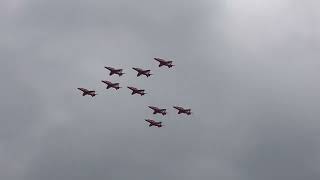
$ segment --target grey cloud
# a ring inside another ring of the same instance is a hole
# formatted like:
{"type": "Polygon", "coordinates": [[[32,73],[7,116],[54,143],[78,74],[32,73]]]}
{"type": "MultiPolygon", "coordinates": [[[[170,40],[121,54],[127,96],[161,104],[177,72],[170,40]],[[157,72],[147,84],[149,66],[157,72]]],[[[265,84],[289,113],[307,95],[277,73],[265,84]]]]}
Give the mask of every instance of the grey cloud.
{"type": "Polygon", "coordinates": [[[1,81],[3,85],[1,96],[0,146],[1,162],[0,178],[12,180],[31,179],[169,179],[319,179],[319,144],[317,140],[319,125],[319,86],[317,82],[319,75],[318,57],[319,38],[317,18],[320,14],[315,9],[316,1],[303,2],[291,1],[178,1],[62,1],[16,0],[15,4],[3,3],[8,9],[2,11],[0,37],[1,67],[1,81]],[[168,117],[154,116],[165,123],[165,128],[157,129],[147,127],[142,119],[153,117],[146,105],[156,105],[170,108],[168,117]],[[120,82],[121,86],[134,85],[145,88],[150,94],[144,97],[131,96],[126,88],[116,91],[107,91],[101,82],[102,78],[120,82]],[[177,66],[173,69],[159,69],[152,58],[156,56],[173,59],[177,66]],[[136,66],[152,69],[155,75],[149,79],[135,77],[135,73],[130,68],[136,66]],[[194,113],[191,117],[177,116],[171,106],[176,104],[191,107],[194,113]],[[120,78],[107,76],[105,65],[124,68],[127,74],[120,78]],[[94,88],[100,94],[94,98],[81,97],[76,88],[80,86],[94,88]]]}

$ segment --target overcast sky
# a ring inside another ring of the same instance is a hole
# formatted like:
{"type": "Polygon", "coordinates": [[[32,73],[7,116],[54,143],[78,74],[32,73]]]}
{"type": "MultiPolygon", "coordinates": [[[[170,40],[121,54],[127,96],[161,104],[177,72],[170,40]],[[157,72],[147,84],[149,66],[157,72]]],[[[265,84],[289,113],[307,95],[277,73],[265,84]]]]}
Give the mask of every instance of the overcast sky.
{"type": "Polygon", "coordinates": [[[0,180],[117,180],[121,179],[140,180],[196,180],[302,180],[320,180],[320,22],[320,2],[316,0],[303,1],[295,0],[163,0],[159,1],[145,0],[1,0],[0,5],[0,70],[1,90],[0,99],[0,180]],[[130,85],[146,89],[148,94],[144,96],[131,96],[129,89],[107,90],[101,80],[119,81],[122,88],[130,85]],[[176,66],[172,68],[158,68],[152,57],[171,58],[176,66]],[[154,76],[137,78],[131,67],[150,68],[154,76]],[[172,105],[190,107],[194,113],[190,116],[177,115],[172,105]],[[123,68],[126,74],[122,77],[110,76],[104,66],[123,68]],[[100,94],[93,98],[81,96],[78,87],[94,89],[100,94]],[[166,124],[163,128],[149,128],[144,118],[153,118],[166,124]],[[168,108],[167,116],[153,115],[148,105],[168,108]]]}

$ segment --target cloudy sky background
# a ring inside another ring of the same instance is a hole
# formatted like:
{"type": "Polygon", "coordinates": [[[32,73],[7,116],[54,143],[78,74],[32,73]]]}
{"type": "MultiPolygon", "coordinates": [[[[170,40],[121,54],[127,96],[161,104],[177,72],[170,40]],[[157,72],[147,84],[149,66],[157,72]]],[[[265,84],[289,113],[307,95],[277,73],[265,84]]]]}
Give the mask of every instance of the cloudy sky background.
{"type": "Polygon", "coordinates": [[[302,180],[320,180],[320,80],[320,22],[319,1],[277,0],[199,0],[195,1],[175,0],[154,1],[148,0],[131,1],[127,0],[90,1],[76,0],[1,0],[0,5],[0,76],[2,91],[0,105],[0,178],[7,180],[76,180],[126,179],[137,180],[152,179],[156,180],[167,179],[187,180],[200,179],[239,180],[302,180]],[[130,85],[145,88],[149,94],[143,97],[130,95],[130,91],[124,88],[117,91],[105,90],[101,80],[119,81],[123,87],[130,85]],[[136,78],[131,66],[152,69],[155,76],[148,78],[136,78]],[[159,68],[153,57],[171,58],[176,65],[173,69],[159,68]],[[120,78],[107,76],[108,72],[104,69],[106,65],[125,69],[126,75],[120,78]],[[179,105],[192,108],[194,114],[190,116],[177,116],[171,105],[179,105]],[[94,88],[100,94],[94,98],[81,96],[76,87],[94,88]],[[153,116],[147,105],[170,108],[167,116],[153,116]],[[143,119],[152,118],[163,121],[165,128],[149,128],[143,119]]]}

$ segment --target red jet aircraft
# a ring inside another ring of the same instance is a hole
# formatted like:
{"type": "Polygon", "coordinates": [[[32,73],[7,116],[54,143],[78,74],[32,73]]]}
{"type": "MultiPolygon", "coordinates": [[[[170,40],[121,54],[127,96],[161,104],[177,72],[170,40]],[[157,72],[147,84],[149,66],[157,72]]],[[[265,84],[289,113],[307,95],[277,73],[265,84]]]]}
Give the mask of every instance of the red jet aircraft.
{"type": "Polygon", "coordinates": [[[136,67],[132,68],[133,69],[138,72],[137,77],[142,76],[140,75],[144,75],[148,77],[152,75],[154,75],[149,72],[152,70],[146,70],[139,68],[134,68],[136,67]]]}
{"type": "Polygon", "coordinates": [[[159,128],[165,125],[162,125],[162,122],[157,122],[153,120],[149,119],[145,119],[145,121],[150,123],[149,126],[149,127],[153,126],[157,126],[159,128]]]}
{"type": "Polygon", "coordinates": [[[133,91],[132,92],[131,94],[133,95],[136,94],[140,94],[142,96],[148,93],[143,92],[146,90],[140,89],[136,89],[138,88],[128,86],[127,88],[128,88],[133,91]]]}
{"type": "Polygon", "coordinates": [[[83,96],[88,95],[92,96],[93,98],[96,94],[97,95],[95,91],[93,90],[88,90],[84,88],[76,88],[84,93],[82,94],[83,96]]]}
{"type": "Polygon", "coordinates": [[[181,107],[177,106],[173,106],[174,108],[178,110],[178,114],[185,113],[183,114],[191,115],[191,109],[185,109],[181,107]]]}
{"type": "Polygon", "coordinates": [[[160,63],[159,66],[159,67],[166,66],[170,68],[176,65],[171,64],[173,63],[173,61],[161,59],[162,58],[154,58],[154,60],[158,61],[160,63]]]}
{"type": "Polygon", "coordinates": [[[113,83],[109,81],[100,81],[106,84],[107,85],[106,89],[113,88],[117,90],[121,88],[119,85],[119,83],[113,83]]]}
{"type": "Polygon", "coordinates": [[[147,106],[154,111],[153,114],[157,114],[158,113],[164,115],[166,115],[166,109],[161,109],[157,107],[151,106],[147,106]]]}
{"type": "Polygon", "coordinates": [[[126,73],[123,73],[123,69],[116,69],[112,67],[104,67],[110,71],[109,75],[112,76],[114,74],[118,74],[116,75],[121,76],[126,73]]]}

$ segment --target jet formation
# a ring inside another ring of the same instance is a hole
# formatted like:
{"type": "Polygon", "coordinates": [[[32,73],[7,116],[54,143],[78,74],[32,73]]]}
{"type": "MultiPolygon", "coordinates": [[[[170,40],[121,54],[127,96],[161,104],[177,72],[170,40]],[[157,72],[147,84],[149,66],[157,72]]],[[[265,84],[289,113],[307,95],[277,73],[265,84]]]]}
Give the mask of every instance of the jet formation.
{"type": "MultiPolygon", "coordinates": [[[[154,58],[154,60],[158,62],[158,67],[162,67],[165,66],[169,68],[171,68],[176,65],[174,65],[172,60],[167,60],[160,58],[154,58]]],[[[120,77],[125,74],[121,68],[116,68],[108,66],[103,67],[108,70],[109,70],[109,76],[118,75],[118,77],[120,77]]],[[[137,77],[139,77],[143,75],[147,77],[147,78],[151,76],[151,70],[149,69],[145,69],[134,67],[132,69],[137,72],[137,77]]],[[[120,87],[120,83],[116,82],[112,82],[107,80],[101,80],[101,82],[105,84],[107,89],[114,88],[112,89],[118,90],[123,87],[120,87]]],[[[154,106],[147,106],[153,111],[152,114],[154,115],[159,114],[163,116],[167,115],[167,109],[165,108],[161,108],[154,106]]],[[[127,86],[127,88],[131,90],[131,95],[135,95],[136,94],[142,96],[146,95],[145,89],[140,89],[136,87],[131,86],[127,86]]],[[[173,106],[174,110],[178,110],[177,113],[178,115],[182,114],[191,115],[191,109],[189,108],[184,108],[180,106],[173,106]]],[[[86,96],[87,95],[93,97],[97,95],[98,95],[95,90],[89,90],[85,88],[76,88],[82,92],[82,96],[86,96]]],[[[164,126],[161,121],[157,121],[153,119],[145,119],[145,121],[149,123],[149,127],[150,127],[154,126],[159,128],[164,126]]]]}

